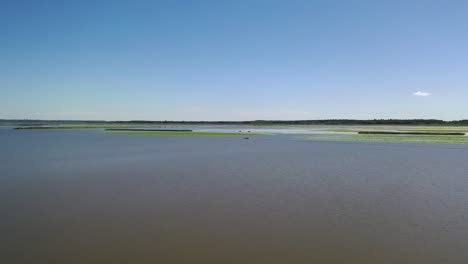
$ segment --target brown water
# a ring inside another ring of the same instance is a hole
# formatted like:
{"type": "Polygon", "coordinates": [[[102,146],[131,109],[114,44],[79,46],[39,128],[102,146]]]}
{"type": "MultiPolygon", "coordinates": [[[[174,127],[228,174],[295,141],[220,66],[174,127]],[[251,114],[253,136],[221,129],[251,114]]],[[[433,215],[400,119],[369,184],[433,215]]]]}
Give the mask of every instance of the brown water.
{"type": "Polygon", "coordinates": [[[468,263],[468,146],[407,144],[295,141],[282,137],[262,137],[246,140],[236,137],[183,137],[104,135],[91,131],[22,131],[0,130],[0,213],[0,263],[468,263]]]}

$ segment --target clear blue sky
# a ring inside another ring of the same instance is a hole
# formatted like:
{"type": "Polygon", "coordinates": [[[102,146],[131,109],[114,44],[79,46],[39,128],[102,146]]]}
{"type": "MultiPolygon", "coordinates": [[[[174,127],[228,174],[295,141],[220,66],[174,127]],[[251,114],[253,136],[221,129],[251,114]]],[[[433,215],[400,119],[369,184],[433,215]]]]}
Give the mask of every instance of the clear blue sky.
{"type": "Polygon", "coordinates": [[[377,0],[355,1],[296,1],[214,0],[180,1],[176,0],[158,1],[77,1],[3,0],[0,4],[0,118],[89,119],[124,120],[137,119],[160,120],[224,120],[349,118],[360,119],[387,118],[413,118],[468,119],[468,1],[377,0]]]}

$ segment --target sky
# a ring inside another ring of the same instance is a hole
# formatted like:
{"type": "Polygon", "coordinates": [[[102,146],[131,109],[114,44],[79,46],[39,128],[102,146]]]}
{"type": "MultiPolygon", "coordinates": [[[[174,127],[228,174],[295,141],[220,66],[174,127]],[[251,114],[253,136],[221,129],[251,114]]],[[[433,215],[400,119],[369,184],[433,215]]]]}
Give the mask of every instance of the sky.
{"type": "Polygon", "coordinates": [[[432,118],[448,120],[468,119],[468,1],[392,0],[303,1],[249,0],[224,1],[220,0],[114,1],[81,1],[1,0],[0,5],[0,119],[153,120],[244,120],[342,119],[432,118]]]}

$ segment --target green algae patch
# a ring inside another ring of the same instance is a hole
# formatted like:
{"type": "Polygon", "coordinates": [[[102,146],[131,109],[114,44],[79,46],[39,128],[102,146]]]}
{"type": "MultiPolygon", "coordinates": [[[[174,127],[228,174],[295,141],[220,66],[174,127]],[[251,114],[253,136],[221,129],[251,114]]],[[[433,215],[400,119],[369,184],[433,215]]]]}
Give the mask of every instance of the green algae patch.
{"type": "Polygon", "coordinates": [[[343,141],[366,142],[393,142],[416,143],[424,143],[431,144],[429,143],[440,144],[468,144],[468,136],[450,136],[428,135],[367,135],[317,135],[305,138],[309,140],[326,141],[343,141]]]}
{"type": "Polygon", "coordinates": [[[115,132],[106,132],[103,134],[107,134],[130,135],[147,135],[152,136],[150,135],[159,136],[245,136],[243,137],[252,136],[268,136],[268,134],[250,133],[223,132],[191,132],[181,131],[183,132],[175,131],[121,131],[115,132]]]}

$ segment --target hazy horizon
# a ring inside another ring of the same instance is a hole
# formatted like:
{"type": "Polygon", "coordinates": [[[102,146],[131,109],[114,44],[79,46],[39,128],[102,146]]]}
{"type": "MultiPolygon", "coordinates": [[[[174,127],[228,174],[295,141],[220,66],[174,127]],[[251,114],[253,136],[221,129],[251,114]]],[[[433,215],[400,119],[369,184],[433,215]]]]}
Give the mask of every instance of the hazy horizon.
{"type": "Polygon", "coordinates": [[[431,119],[454,120],[468,119],[468,48],[468,2],[464,1],[287,1],[7,1],[0,8],[0,58],[0,119],[99,120],[173,120],[200,121],[291,120],[344,119],[431,119]]]}

